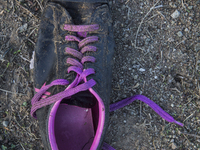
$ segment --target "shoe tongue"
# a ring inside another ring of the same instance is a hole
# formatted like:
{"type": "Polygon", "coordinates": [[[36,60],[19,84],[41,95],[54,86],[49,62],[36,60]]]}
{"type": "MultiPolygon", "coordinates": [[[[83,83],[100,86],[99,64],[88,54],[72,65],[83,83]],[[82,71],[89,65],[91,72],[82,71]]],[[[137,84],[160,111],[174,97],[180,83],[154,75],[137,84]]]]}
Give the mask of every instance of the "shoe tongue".
{"type": "Polygon", "coordinates": [[[61,103],[70,104],[68,105],[73,105],[85,108],[91,108],[95,106],[97,100],[96,99],[89,91],[89,90],[81,92],[80,92],[70,97],[72,98],[68,99],[63,99],[61,103]]]}

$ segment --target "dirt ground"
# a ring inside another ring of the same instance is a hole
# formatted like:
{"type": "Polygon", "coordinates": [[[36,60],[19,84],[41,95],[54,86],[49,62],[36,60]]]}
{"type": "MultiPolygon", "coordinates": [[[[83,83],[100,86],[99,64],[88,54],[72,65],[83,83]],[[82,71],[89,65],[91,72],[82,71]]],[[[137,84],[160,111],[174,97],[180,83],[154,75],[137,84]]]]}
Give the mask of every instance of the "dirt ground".
{"type": "MultiPolygon", "coordinates": [[[[196,149],[200,150],[200,61],[200,0],[113,0],[109,2],[113,18],[113,23],[116,46],[115,51],[113,72],[112,93],[111,103],[118,101],[136,94],[143,94],[151,99],[177,120],[185,124],[183,128],[175,124],[166,122],[144,103],[137,101],[121,109],[111,113],[110,118],[110,123],[105,141],[118,150],[161,150],[176,149],[181,150],[196,149]]],[[[1,0],[0,3],[0,149],[5,150],[41,150],[43,147],[38,130],[37,121],[30,116],[30,111],[31,105],[30,101],[33,96],[33,81],[31,75],[30,62],[36,41],[40,18],[44,5],[43,0],[1,0]]]]}

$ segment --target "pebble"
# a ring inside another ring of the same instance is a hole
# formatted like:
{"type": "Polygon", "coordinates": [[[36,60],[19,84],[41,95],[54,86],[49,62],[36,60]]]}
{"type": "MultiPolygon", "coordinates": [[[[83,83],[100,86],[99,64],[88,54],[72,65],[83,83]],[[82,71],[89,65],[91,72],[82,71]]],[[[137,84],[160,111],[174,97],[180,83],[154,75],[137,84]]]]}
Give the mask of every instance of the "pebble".
{"type": "Polygon", "coordinates": [[[177,6],[172,2],[170,2],[169,5],[173,8],[177,8],[177,6]]]}
{"type": "Polygon", "coordinates": [[[184,34],[180,31],[176,34],[180,37],[184,36],[182,35],[184,34]]]}
{"type": "Polygon", "coordinates": [[[175,19],[179,17],[180,13],[177,9],[175,12],[171,14],[171,17],[175,19]]]}
{"type": "Polygon", "coordinates": [[[187,32],[190,30],[187,28],[186,27],[184,31],[187,32]]]}
{"type": "Polygon", "coordinates": [[[145,70],[146,69],[140,68],[139,71],[144,72],[145,70]]]}
{"type": "Polygon", "coordinates": [[[171,107],[174,107],[174,104],[171,104],[171,107]]]}
{"type": "Polygon", "coordinates": [[[194,7],[192,6],[188,6],[188,10],[189,8],[190,10],[194,7]]]}
{"type": "Polygon", "coordinates": [[[145,41],[145,45],[148,45],[150,43],[151,39],[149,38],[148,37],[145,41]]]}
{"type": "Polygon", "coordinates": [[[175,143],[172,143],[171,147],[173,148],[171,149],[176,149],[177,147],[175,143]]]}
{"type": "Polygon", "coordinates": [[[138,75],[135,75],[134,78],[135,80],[138,79],[138,75]]]}
{"type": "Polygon", "coordinates": [[[34,61],[35,51],[33,51],[31,60],[30,61],[30,67],[29,65],[30,69],[34,69],[34,61]]]}
{"type": "Polygon", "coordinates": [[[5,61],[3,56],[0,54],[0,61],[4,62],[5,61]]]}
{"type": "Polygon", "coordinates": [[[8,126],[9,122],[7,121],[3,121],[3,126],[6,127],[8,126]]]}
{"type": "Polygon", "coordinates": [[[26,23],[20,27],[19,30],[21,32],[23,32],[27,30],[28,24],[26,23]]]}
{"type": "Polygon", "coordinates": [[[181,131],[178,130],[178,135],[181,135],[181,131]]]}
{"type": "Polygon", "coordinates": [[[197,43],[195,46],[195,50],[197,53],[200,49],[200,43],[197,43]]]}

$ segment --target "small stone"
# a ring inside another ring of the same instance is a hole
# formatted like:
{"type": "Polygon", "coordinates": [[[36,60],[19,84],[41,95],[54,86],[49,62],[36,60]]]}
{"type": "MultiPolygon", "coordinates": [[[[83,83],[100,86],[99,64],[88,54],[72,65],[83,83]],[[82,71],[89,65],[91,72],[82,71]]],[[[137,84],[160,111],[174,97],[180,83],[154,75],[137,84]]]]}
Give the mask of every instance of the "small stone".
{"type": "Polygon", "coordinates": [[[173,8],[177,8],[177,6],[172,2],[170,2],[169,5],[173,8]]]}
{"type": "Polygon", "coordinates": [[[180,37],[184,36],[182,35],[184,34],[180,31],[176,34],[180,37]]]}
{"type": "Polygon", "coordinates": [[[153,77],[156,79],[158,79],[158,77],[156,76],[153,77]]]}
{"type": "Polygon", "coordinates": [[[8,126],[9,122],[7,121],[3,121],[3,126],[6,127],[8,126]]]}
{"type": "Polygon", "coordinates": [[[35,51],[33,51],[32,55],[32,59],[30,61],[30,69],[34,69],[34,63],[35,51]]]}
{"type": "Polygon", "coordinates": [[[194,7],[192,6],[188,6],[188,10],[189,8],[190,10],[194,7]]]}
{"type": "Polygon", "coordinates": [[[171,107],[174,107],[174,104],[171,104],[171,107]]]}
{"type": "Polygon", "coordinates": [[[173,26],[175,23],[175,21],[172,20],[171,23],[173,26]]]}
{"type": "Polygon", "coordinates": [[[177,9],[175,12],[171,14],[171,17],[175,19],[179,17],[180,13],[177,9]]]}
{"type": "Polygon", "coordinates": [[[195,46],[195,50],[197,53],[200,49],[200,43],[197,43],[195,46]]]}
{"type": "Polygon", "coordinates": [[[145,45],[148,45],[150,43],[151,39],[150,38],[146,38],[145,43],[145,45]]]}
{"type": "Polygon", "coordinates": [[[176,149],[177,147],[175,143],[172,143],[171,145],[172,149],[176,149]]]}
{"type": "Polygon", "coordinates": [[[126,123],[126,120],[122,121],[125,123],[126,123]]]}
{"type": "Polygon", "coordinates": [[[184,31],[187,32],[190,30],[187,28],[186,27],[184,31]]]}
{"type": "Polygon", "coordinates": [[[3,56],[0,54],[0,61],[4,62],[5,61],[3,56]]]}
{"type": "Polygon", "coordinates": [[[135,75],[134,77],[135,81],[138,77],[138,75],[135,75]]]}
{"type": "Polygon", "coordinates": [[[181,131],[179,129],[178,131],[178,135],[181,135],[181,131]]]}
{"type": "Polygon", "coordinates": [[[20,27],[19,30],[21,32],[23,32],[27,30],[28,24],[26,23],[20,27]]]}
{"type": "Polygon", "coordinates": [[[140,68],[139,71],[144,72],[145,70],[146,69],[140,68]]]}

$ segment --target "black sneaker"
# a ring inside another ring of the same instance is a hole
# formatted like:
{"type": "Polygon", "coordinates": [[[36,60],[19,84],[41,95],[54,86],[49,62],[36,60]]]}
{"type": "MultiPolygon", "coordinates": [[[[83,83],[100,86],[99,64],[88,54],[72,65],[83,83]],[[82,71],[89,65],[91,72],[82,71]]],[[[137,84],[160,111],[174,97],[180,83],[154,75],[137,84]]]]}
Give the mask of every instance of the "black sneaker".
{"type": "Polygon", "coordinates": [[[62,150],[94,150],[101,149],[104,136],[108,125],[109,117],[109,106],[111,89],[112,71],[112,61],[114,50],[114,44],[111,18],[107,0],[88,0],[72,2],[63,0],[61,1],[48,2],[41,18],[38,40],[36,46],[34,64],[34,75],[35,89],[36,93],[32,100],[32,104],[31,115],[38,119],[40,131],[45,149],[62,150]]]}

